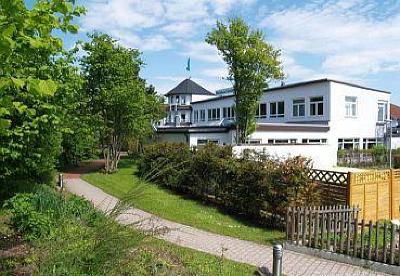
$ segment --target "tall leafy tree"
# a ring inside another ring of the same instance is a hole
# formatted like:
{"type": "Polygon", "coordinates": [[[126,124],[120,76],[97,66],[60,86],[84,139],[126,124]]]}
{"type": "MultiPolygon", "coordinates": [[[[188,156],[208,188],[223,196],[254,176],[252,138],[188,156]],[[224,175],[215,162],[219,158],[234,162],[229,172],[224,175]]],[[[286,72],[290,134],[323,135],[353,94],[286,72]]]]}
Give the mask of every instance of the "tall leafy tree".
{"type": "Polygon", "coordinates": [[[97,118],[100,126],[99,130],[101,137],[105,162],[105,171],[109,173],[117,170],[122,148],[128,138],[134,137],[138,139],[150,134],[153,131],[152,124],[158,117],[158,110],[161,103],[150,89],[146,89],[145,82],[139,75],[140,69],[143,64],[138,50],[126,48],[118,45],[117,41],[105,34],[92,34],[90,42],[84,44],[83,49],[87,52],[87,56],[82,58],[82,65],[84,74],[86,81],[86,92],[89,97],[89,105],[92,115],[97,118]]]}
{"type": "Polygon", "coordinates": [[[38,182],[44,182],[51,179],[51,175],[60,151],[61,135],[59,128],[60,117],[58,108],[54,100],[54,96],[62,83],[62,79],[54,78],[54,70],[57,66],[56,61],[63,52],[63,45],[62,40],[53,34],[57,31],[77,33],[77,26],[71,23],[74,17],[78,16],[84,12],[83,8],[73,6],[73,1],[59,0],[37,0],[32,9],[28,9],[23,0],[0,0],[0,180],[1,188],[16,180],[32,180],[38,182]]]}
{"type": "Polygon", "coordinates": [[[233,82],[233,86],[235,98],[236,124],[236,143],[243,143],[250,134],[255,131],[256,126],[255,115],[263,89],[268,88],[268,85],[271,81],[283,78],[283,73],[280,60],[280,50],[274,49],[273,46],[265,41],[263,32],[259,30],[252,30],[242,18],[234,18],[229,20],[228,25],[217,20],[217,27],[207,34],[206,41],[210,44],[216,46],[229,68],[229,79],[233,82]]]}
{"type": "Polygon", "coordinates": [[[56,65],[52,73],[56,79],[62,80],[54,97],[55,102],[59,110],[60,124],[60,130],[62,135],[61,150],[61,154],[59,158],[59,167],[77,166],[81,160],[88,159],[94,157],[98,144],[98,136],[96,132],[96,121],[93,120],[88,108],[89,98],[84,90],[84,78],[79,72],[79,68],[73,64],[77,62],[76,54],[79,48],[75,48],[66,53],[55,62],[56,65]]]}

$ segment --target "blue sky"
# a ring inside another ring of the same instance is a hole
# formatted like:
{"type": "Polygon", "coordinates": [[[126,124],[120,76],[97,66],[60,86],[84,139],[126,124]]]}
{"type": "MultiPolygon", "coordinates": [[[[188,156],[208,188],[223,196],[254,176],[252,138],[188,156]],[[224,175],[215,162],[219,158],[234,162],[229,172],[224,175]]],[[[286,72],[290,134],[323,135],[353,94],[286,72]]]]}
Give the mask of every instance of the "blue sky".
{"type": "Polygon", "coordinates": [[[98,30],[109,34],[120,40],[123,45],[141,50],[146,64],[141,75],[161,93],[166,92],[188,75],[185,70],[187,58],[191,58],[191,77],[209,90],[230,87],[230,83],[223,79],[227,73],[226,67],[215,49],[204,42],[205,35],[215,24],[216,20],[226,20],[230,17],[241,16],[253,27],[265,31],[266,40],[282,51],[282,61],[287,78],[285,83],[328,77],[357,83],[392,92],[392,102],[400,104],[400,0],[339,0],[335,1],[325,0],[303,1],[287,0],[106,0],[77,0],[78,4],[85,6],[88,10],[86,15],[77,20],[81,28],[79,34],[63,36],[67,48],[72,47],[78,39],[85,40],[87,32],[98,30]]]}

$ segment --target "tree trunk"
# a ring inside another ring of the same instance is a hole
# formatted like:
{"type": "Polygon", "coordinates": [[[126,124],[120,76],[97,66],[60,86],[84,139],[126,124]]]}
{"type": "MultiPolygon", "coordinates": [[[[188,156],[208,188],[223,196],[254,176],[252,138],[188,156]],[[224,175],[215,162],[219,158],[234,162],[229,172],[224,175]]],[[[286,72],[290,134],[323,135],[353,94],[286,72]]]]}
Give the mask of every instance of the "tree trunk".
{"type": "Polygon", "coordinates": [[[105,172],[108,173],[113,173],[117,171],[118,169],[118,164],[120,159],[121,147],[121,138],[118,136],[114,136],[109,140],[111,140],[104,152],[105,166],[105,172]]]}

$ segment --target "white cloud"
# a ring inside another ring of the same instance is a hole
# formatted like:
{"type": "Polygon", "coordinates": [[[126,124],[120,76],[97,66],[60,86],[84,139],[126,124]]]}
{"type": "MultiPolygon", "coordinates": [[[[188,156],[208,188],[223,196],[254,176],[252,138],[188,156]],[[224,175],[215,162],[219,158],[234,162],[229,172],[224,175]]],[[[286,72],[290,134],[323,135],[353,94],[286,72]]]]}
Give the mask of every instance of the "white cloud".
{"type": "MultiPolygon", "coordinates": [[[[381,10],[386,1],[340,0],[342,1],[330,1],[313,3],[302,7],[294,7],[273,13],[265,18],[260,24],[261,27],[272,29],[274,34],[273,43],[289,55],[294,54],[311,54],[322,55],[324,59],[321,65],[321,73],[327,74],[345,75],[350,78],[359,77],[366,74],[397,70],[400,66],[400,10],[389,7],[381,10]]],[[[289,64],[294,72],[303,75],[313,74],[308,68],[301,68],[292,60],[289,64]]]]}
{"type": "Polygon", "coordinates": [[[214,23],[217,16],[224,15],[230,11],[234,5],[244,4],[248,4],[256,0],[198,0],[194,1],[180,0],[110,0],[106,1],[90,0],[86,3],[88,14],[81,18],[81,32],[86,32],[99,31],[112,34],[125,45],[131,47],[138,47],[143,50],[156,51],[167,49],[175,42],[195,35],[199,28],[214,23]]]}
{"type": "Polygon", "coordinates": [[[184,49],[180,54],[184,56],[186,56],[199,60],[212,63],[223,63],[221,56],[219,56],[218,51],[215,46],[210,45],[205,42],[185,42],[181,45],[184,49]]]}
{"type": "Polygon", "coordinates": [[[180,38],[187,38],[192,36],[195,35],[195,31],[196,27],[194,23],[190,22],[179,22],[175,23],[171,23],[162,27],[161,30],[166,35],[175,37],[180,38]]]}
{"type": "Polygon", "coordinates": [[[228,77],[229,72],[227,67],[215,67],[211,68],[205,69],[201,71],[201,74],[205,76],[219,79],[223,79],[228,77]]]}

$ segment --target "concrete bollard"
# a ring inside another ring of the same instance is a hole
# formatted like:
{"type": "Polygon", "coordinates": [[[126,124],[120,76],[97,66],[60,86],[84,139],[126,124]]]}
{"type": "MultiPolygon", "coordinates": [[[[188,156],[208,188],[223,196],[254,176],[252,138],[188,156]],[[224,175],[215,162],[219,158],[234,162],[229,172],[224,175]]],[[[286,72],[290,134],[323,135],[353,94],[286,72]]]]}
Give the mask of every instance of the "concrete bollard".
{"type": "Polygon", "coordinates": [[[279,244],[275,244],[273,247],[273,270],[272,275],[275,276],[282,276],[282,265],[283,249],[282,245],[279,244]]]}
{"type": "Polygon", "coordinates": [[[59,178],[58,181],[59,179],[58,183],[60,188],[63,189],[64,184],[63,175],[62,173],[59,174],[59,178]]]}

